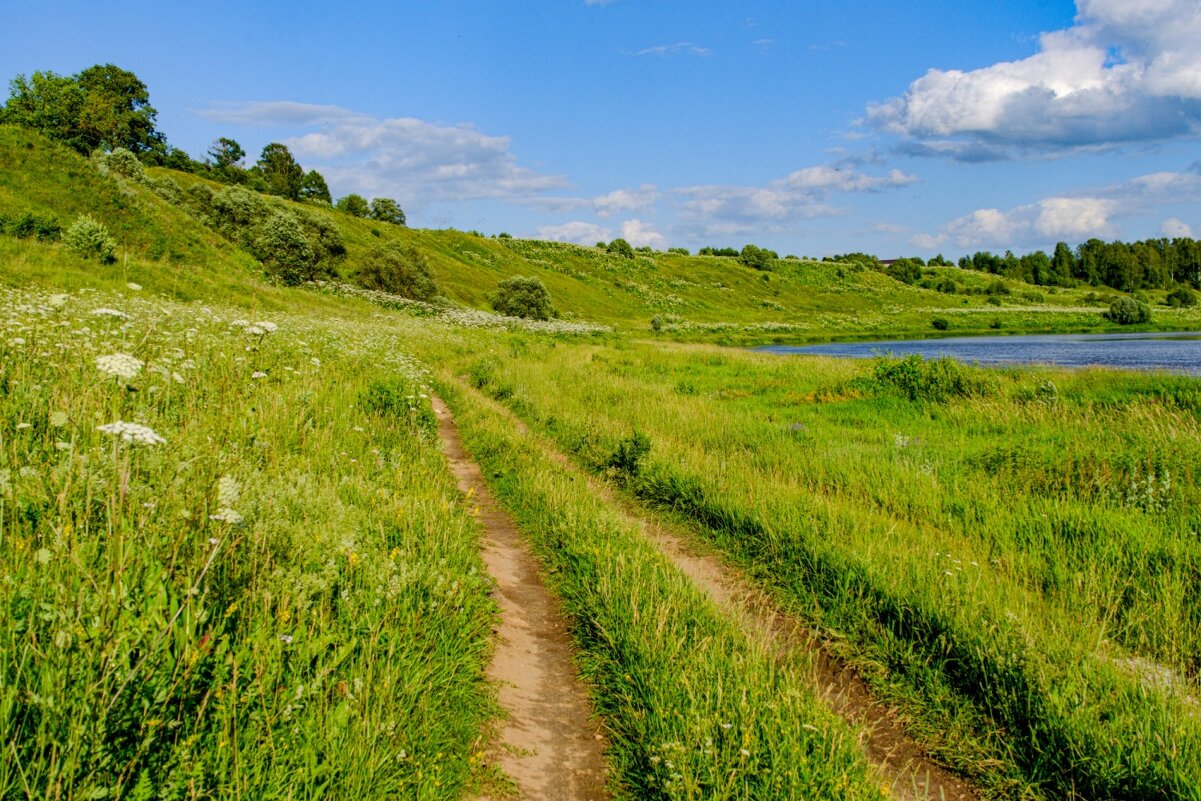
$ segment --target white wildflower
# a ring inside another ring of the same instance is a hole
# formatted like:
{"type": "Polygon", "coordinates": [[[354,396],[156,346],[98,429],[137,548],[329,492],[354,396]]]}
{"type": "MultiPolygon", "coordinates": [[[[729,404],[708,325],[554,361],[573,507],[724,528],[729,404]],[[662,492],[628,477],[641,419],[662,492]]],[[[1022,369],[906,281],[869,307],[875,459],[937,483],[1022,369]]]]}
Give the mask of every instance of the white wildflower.
{"type": "Polygon", "coordinates": [[[26,339],[19,337],[15,337],[9,341],[9,345],[18,346],[26,344],[26,339]]]}
{"type": "Polygon", "coordinates": [[[266,330],[257,325],[249,325],[244,328],[245,333],[257,336],[264,335],[268,332],[266,330]]]}
{"type": "Polygon", "coordinates": [[[218,505],[224,507],[231,507],[237,505],[240,497],[241,485],[236,479],[229,475],[225,475],[220,478],[217,483],[217,497],[218,505]]]}
{"type": "Polygon", "coordinates": [[[50,425],[54,427],[63,427],[67,425],[69,421],[68,415],[62,411],[55,411],[50,413],[48,420],[50,425]]]}
{"type": "Polygon", "coordinates": [[[278,330],[278,326],[276,323],[268,321],[256,321],[253,325],[266,333],[273,333],[278,330]]]}
{"type": "Polygon", "coordinates": [[[144,366],[144,362],[128,354],[117,353],[97,357],[95,363],[98,370],[111,376],[127,380],[134,378],[144,366]]]}
{"type": "Polygon", "coordinates": [[[165,444],[166,440],[150,428],[144,425],[118,420],[112,423],[98,426],[97,430],[113,436],[119,436],[123,441],[150,445],[165,444]]]}
{"type": "Polygon", "coordinates": [[[239,319],[239,320],[230,321],[230,325],[236,327],[241,327],[243,328],[252,324],[247,320],[239,319]]]}
{"type": "Polygon", "coordinates": [[[133,291],[140,291],[144,288],[142,286],[136,283],[132,282],[127,282],[127,288],[133,291]]]}
{"type": "Polygon", "coordinates": [[[64,305],[68,302],[69,298],[68,294],[53,294],[47,299],[50,305],[54,307],[60,307],[64,305]]]}
{"type": "Polygon", "coordinates": [[[121,319],[128,319],[128,315],[121,311],[109,308],[97,308],[91,312],[94,316],[111,317],[121,319]]]}
{"type": "Polygon", "coordinates": [[[239,513],[232,509],[226,508],[222,508],[217,513],[209,515],[210,520],[228,523],[232,525],[238,525],[242,523],[244,519],[239,513]]]}
{"type": "Polygon", "coordinates": [[[251,376],[252,379],[262,379],[268,377],[268,373],[261,371],[254,371],[251,376]]]}

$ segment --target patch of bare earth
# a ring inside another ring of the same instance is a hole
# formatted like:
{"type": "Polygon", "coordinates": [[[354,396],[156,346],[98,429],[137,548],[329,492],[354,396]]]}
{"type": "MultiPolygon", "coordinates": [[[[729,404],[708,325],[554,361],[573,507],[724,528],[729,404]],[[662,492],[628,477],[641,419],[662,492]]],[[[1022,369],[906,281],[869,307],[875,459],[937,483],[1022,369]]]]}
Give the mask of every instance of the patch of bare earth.
{"type": "Polygon", "coordinates": [[[509,516],[502,511],[489,490],[478,464],[466,453],[445,402],[432,397],[443,448],[461,490],[473,501],[483,534],[483,559],[496,585],[494,596],[501,611],[497,643],[487,675],[498,688],[499,704],[507,715],[500,725],[491,758],[516,785],[520,798],[532,801],[586,801],[608,799],[603,737],[575,668],[572,647],[565,618],[541,581],[538,565],[509,516]]]}
{"type": "MultiPolygon", "coordinates": [[[[878,703],[863,680],[852,667],[836,657],[794,616],[782,610],[762,589],[714,556],[696,552],[685,540],[639,513],[636,507],[614,493],[604,483],[584,474],[592,490],[621,511],[627,522],[638,527],[688,577],[726,611],[742,621],[745,626],[784,659],[809,671],[809,677],[824,701],[840,716],[862,729],[862,746],[893,798],[905,801],[976,801],[980,796],[974,787],[934,762],[922,746],[909,737],[887,708],[878,703]]],[[[547,444],[547,451],[563,468],[583,474],[569,457],[547,444]]],[[[482,394],[477,396],[511,418],[518,429],[528,433],[528,427],[505,406],[486,399],[482,394]]]]}

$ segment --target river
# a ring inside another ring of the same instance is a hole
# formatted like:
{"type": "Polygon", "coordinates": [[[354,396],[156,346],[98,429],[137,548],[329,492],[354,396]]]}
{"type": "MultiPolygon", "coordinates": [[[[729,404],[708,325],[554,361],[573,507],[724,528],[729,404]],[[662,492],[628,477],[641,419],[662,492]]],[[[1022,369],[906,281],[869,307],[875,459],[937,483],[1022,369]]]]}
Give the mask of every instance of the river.
{"type": "Polygon", "coordinates": [[[868,358],[884,353],[900,356],[917,353],[927,358],[948,356],[964,362],[986,365],[1041,363],[1067,367],[1098,365],[1129,369],[1160,370],[1201,375],[1201,332],[1155,332],[1151,333],[1129,333],[958,337],[938,339],[835,343],[798,346],[765,346],[756,350],[782,354],[800,354],[868,358]]]}

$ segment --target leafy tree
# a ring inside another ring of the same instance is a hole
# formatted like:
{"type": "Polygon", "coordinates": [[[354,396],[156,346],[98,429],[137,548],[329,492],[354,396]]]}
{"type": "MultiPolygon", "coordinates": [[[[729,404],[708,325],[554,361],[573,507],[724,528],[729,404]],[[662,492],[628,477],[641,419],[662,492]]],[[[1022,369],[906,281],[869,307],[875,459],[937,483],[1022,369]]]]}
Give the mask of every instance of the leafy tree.
{"type": "Polygon", "coordinates": [[[338,200],[335,207],[344,212],[356,217],[364,218],[369,216],[370,212],[370,207],[366,199],[360,195],[352,193],[338,200]]]}
{"type": "Polygon", "coordinates": [[[549,292],[538,277],[514,276],[499,283],[492,304],[494,310],[503,315],[539,320],[547,320],[558,315],[551,303],[549,292]]]}
{"type": "Polygon", "coordinates": [[[403,226],[406,222],[405,214],[397,202],[391,198],[377,197],[371,201],[369,215],[371,219],[403,226]]]}
{"type": "Polygon", "coordinates": [[[1197,296],[1195,292],[1187,286],[1183,285],[1179,285],[1166,296],[1165,301],[1169,306],[1177,308],[1190,308],[1197,305],[1197,296]]]}
{"type": "Polygon", "coordinates": [[[10,97],[0,113],[0,122],[31,128],[50,138],[61,142],[85,154],[91,151],[81,139],[78,123],[84,100],[84,91],[75,78],[62,76],[50,71],[42,72],[33,72],[30,79],[21,74],[10,81],[10,97]]]}
{"type": "Polygon", "coordinates": [[[80,135],[89,150],[99,148],[107,150],[123,147],[135,153],[165,149],[165,137],[155,129],[156,110],[150,105],[147,86],[133,73],[108,64],[93,66],[79,73],[76,78],[84,94],[79,123],[80,135]]]}
{"type": "Polygon", "coordinates": [[[332,205],[332,198],[326,182],[322,175],[315,170],[311,170],[303,176],[299,192],[301,198],[308,200],[320,201],[332,205]]]}
{"type": "Polygon", "coordinates": [[[439,292],[426,258],[413,246],[394,241],[378,246],[370,251],[363,257],[356,279],[362,286],[425,302],[432,301],[439,292]]]}
{"type": "Polygon", "coordinates": [[[1056,244],[1050,264],[1049,283],[1058,286],[1066,286],[1070,284],[1076,271],[1076,259],[1070,247],[1064,242],[1060,242],[1056,244]]]}
{"type": "Polygon", "coordinates": [[[286,285],[296,285],[317,277],[315,253],[297,217],[289,212],[274,213],[255,228],[251,240],[251,248],[254,255],[262,261],[270,273],[281,280],[286,285]]]}
{"type": "Polygon", "coordinates": [[[630,259],[634,258],[635,254],[633,249],[629,242],[623,238],[616,238],[607,245],[606,251],[610,254],[630,259]]]}
{"type": "Polygon", "coordinates": [[[746,244],[738,256],[740,262],[744,265],[759,270],[772,270],[772,262],[776,256],[772,251],[760,248],[752,244],[746,244]]]}
{"type": "Polygon", "coordinates": [[[278,143],[270,143],[263,148],[255,169],[263,179],[268,193],[295,200],[299,199],[305,173],[285,145],[278,143]]]}
{"type": "Polygon", "coordinates": [[[236,140],[225,137],[221,137],[214,141],[207,152],[211,165],[218,170],[225,170],[240,167],[247,153],[236,140]]]}

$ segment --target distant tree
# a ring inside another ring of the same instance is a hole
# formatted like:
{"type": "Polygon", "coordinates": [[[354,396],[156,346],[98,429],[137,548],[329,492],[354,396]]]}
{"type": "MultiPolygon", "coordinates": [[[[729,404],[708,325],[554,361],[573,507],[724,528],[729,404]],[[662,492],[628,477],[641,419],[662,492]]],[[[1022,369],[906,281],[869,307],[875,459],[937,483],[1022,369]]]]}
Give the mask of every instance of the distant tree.
{"type": "Polygon", "coordinates": [[[397,202],[390,198],[378,197],[371,200],[369,215],[371,219],[403,226],[406,222],[405,214],[397,202]]]}
{"type": "Polygon", "coordinates": [[[739,256],[739,251],[731,247],[719,248],[709,246],[698,249],[698,255],[704,255],[735,258],[739,256]]]}
{"type": "Polygon", "coordinates": [[[236,140],[225,137],[221,137],[214,141],[207,152],[210,164],[216,169],[223,170],[235,167],[241,167],[247,153],[236,140]]]}
{"type": "Polygon", "coordinates": [[[423,255],[411,245],[393,241],[379,246],[368,252],[363,258],[355,279],[364,287],[403,296],[415,300],[429,302],[437,296],[438,290],[427,261],[423,255]]]}
{"type": "Polygon", "coordinates": [[[677,254],[686,256],[690,255],[688,249],[683,247],[669,247],[667,251],[669,253],[677,254]]]}
{"type": "Polygon", "coordinates": [[[738,256],[740,262],[744,265],[759,270],[772,270],[772,261],[775,257],[774,253],[752,244],[746,244],[738,256]]]}
{"type": "Polygon", "coordinates": [[[79,120],[80,138],[89,151],[98,148],[106,150],[123,147],[135,153],[165,149],[165,137],[154,128],[157,112],[150,104],[147,86],[133,73],[108,64],[92,66],[75,76],[84,94],[79,120]]]}
{"type": "Polygon", "coordinates": [[[1102,315],[1107,319],[1120,325],[1125,325],[1145,323],[1150,321],[1151,315],[1150,308],[1144,303],[1129,297],[1121,297],[1114,300],[1107,311],[1102,315]]]}
{"type": "Polygon", "coordinates": [[[370,207],[366,199],[359,195],[353,193],[339,199],[335,205],[337,209],[356,217],[368,217],[370,213],[370,207]]]}
{"type": "Polygon", "coordinates": [[[280,143],[270,143],[263,148],[255,169],[262,178],[268,193],[295,200],[300,198],[300,192],[304,177],[304,171],[295,160],[287,147],[280,143]]]}
{"type": "Polygon", "coordinates": [[[881,263],[880,270],[896,280],[906,284],[913,284],[921,278],[921,265],[912,258],[901,258],[886,264],[881,263]]]}
{"type": "Polygon", "coordinates": [[[310,170],[303,176],[300,187],[299,194],[302,199],[311,200],[332,204],[332,198],[326,182],[322,175],[315,170],[310,170]]]}
{"type": "Polygon", "coordinates": [[[1048,283],[1057,286],[1065,286],[1070,285],[1076,270],[1076,260],[1071,248],[1064,242],[1058,242],[1051,257],[1048,283]]]}
{"type": "Polygon", "coordinates": [[[632,259],[636,256],[633,248],[628,241],[623,238],[616,238],[609,243],[606,248],[608,253],[625,258],[632,259]]]}
{"type": "Polygon", "coordinates": [[[538,277],[515,276],[499,283],[491,305],[498,313],[508,316],[540,320],[547,320],[557,315],[551,303],[549,292],[538,277]]]}
{"type": "Polygon", "coordinates": [[[79,128],[79,120],[84,100],[84,91],[75,78],[62,76],[50,71],[33,73],[30,79],[21,74],[10,81],[10,97],[0,112],[0,122],[34,129],[50,138],[63,143],[85,154],[91,151],[82,140],[79,128]]]}
{"type": "Polygon", "coordinates": [[[1197,295],[1192,289],[1185,285],[1179,285],[1165,296],[1165,303],[1169,306],[1177,308],[1189,308],[1197,306],[1197,295]]]}
{"type": "Polygon", "coordinates": [[[316,262],[315,254],[298,218],[290,212],[280,211],[274,213],[255,228],[251,238],[252,253],[264,263],[269,272],[287,285],[296,285],[318,277],[314,269],[316,262]]]}

